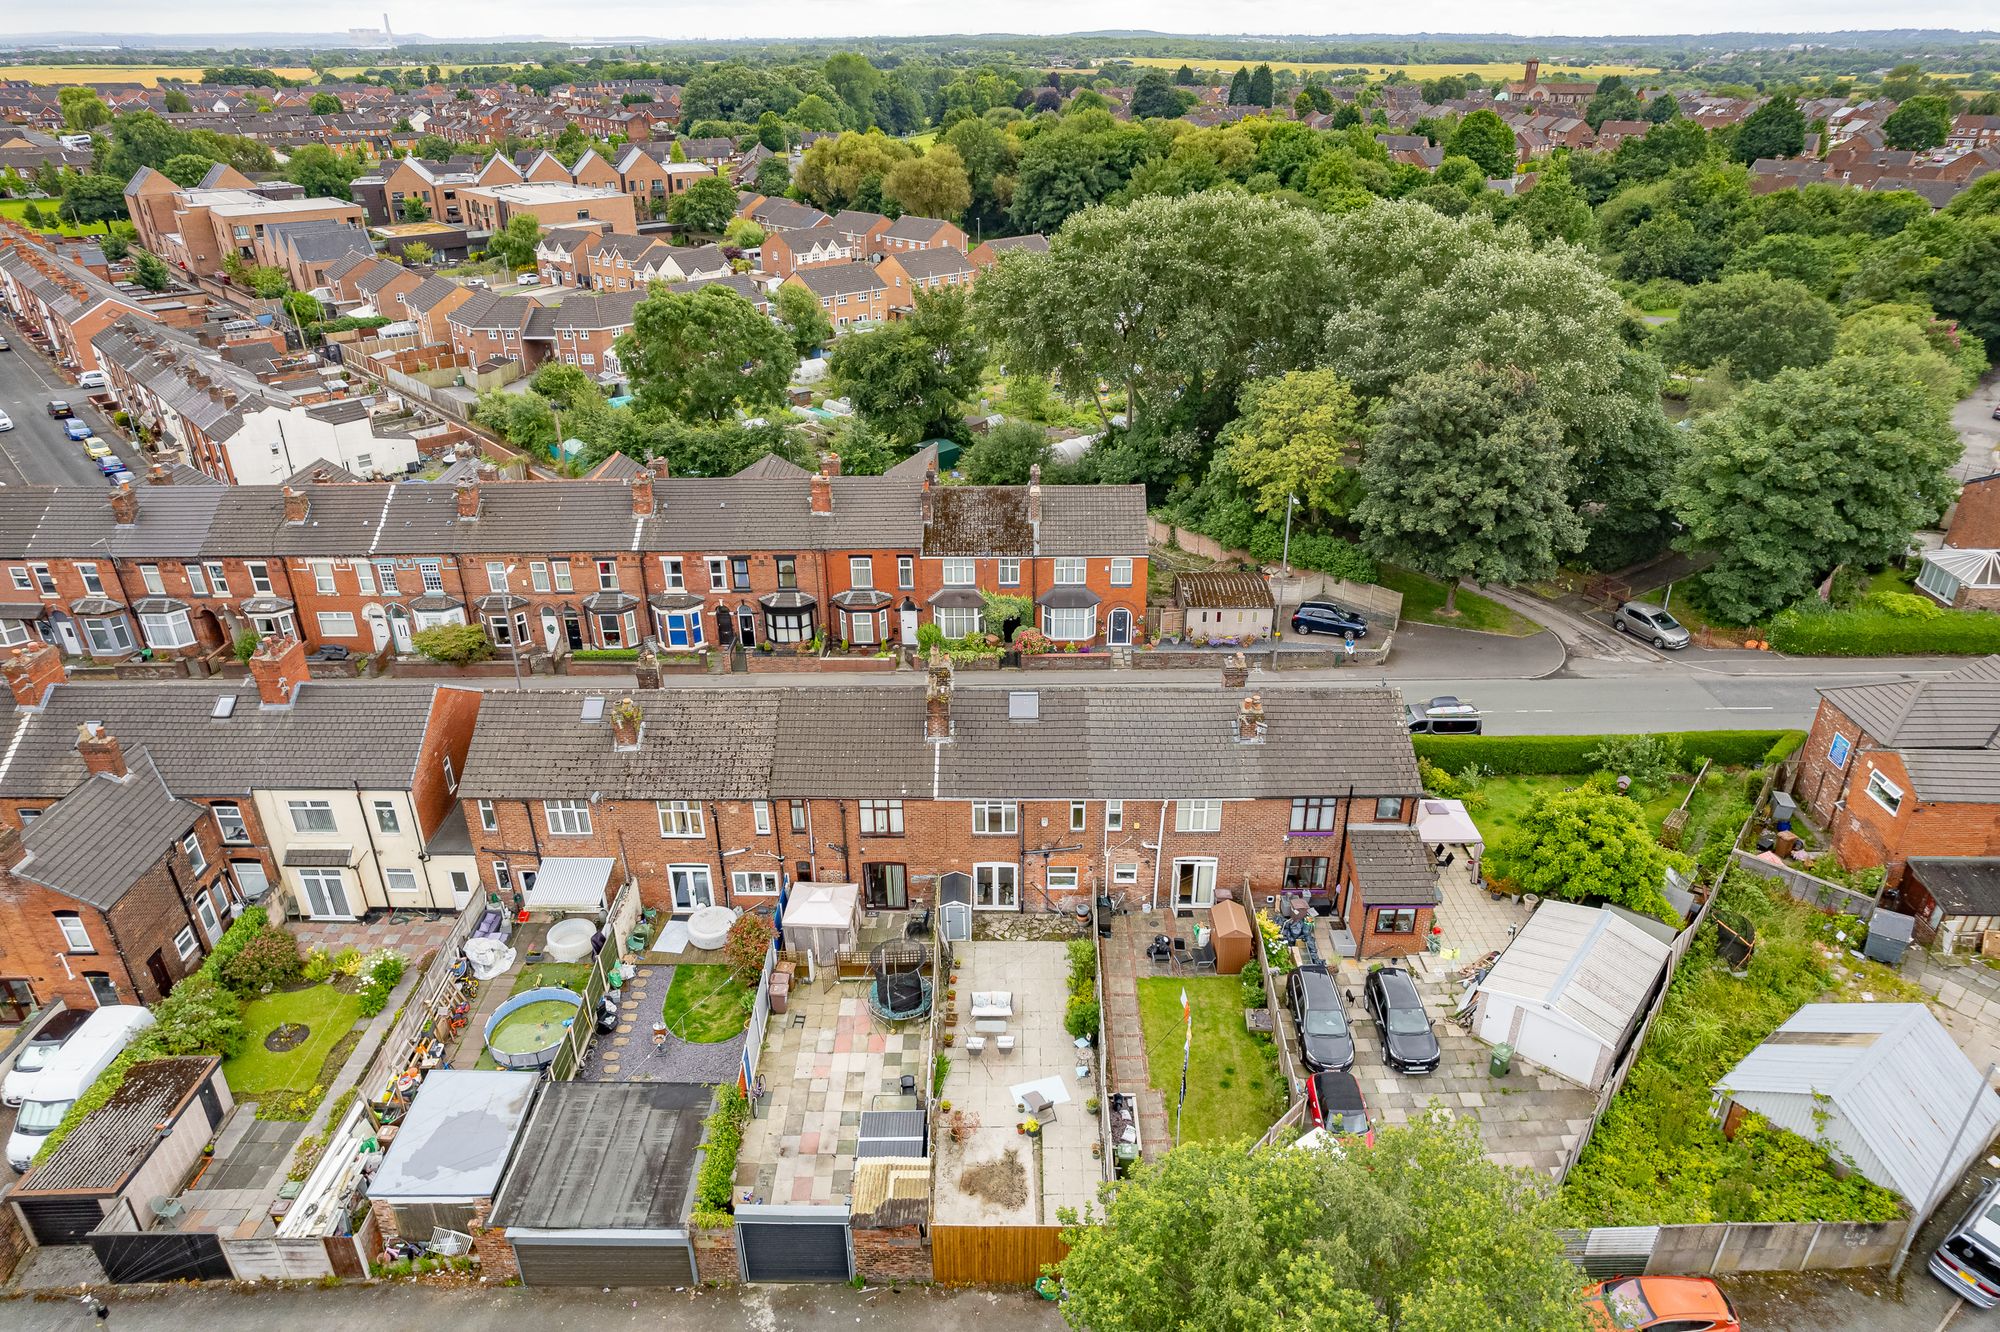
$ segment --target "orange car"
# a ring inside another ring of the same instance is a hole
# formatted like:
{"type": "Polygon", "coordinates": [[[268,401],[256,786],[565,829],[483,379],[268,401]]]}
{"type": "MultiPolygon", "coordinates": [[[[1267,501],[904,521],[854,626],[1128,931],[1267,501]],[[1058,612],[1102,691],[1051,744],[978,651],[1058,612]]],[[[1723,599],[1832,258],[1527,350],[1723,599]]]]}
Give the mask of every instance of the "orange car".
{"type": "Polygon", "coordinates": [[[1728,1299],[1711,1280],[1690,1277],[1648,1276],[1620,1278],[1589,1287],[1585,1292],[1585,1304],[1599,1332],[1631,1332],[1648,1329],[1670,1332],[1742,1332],[1741,1325],[1728,1299]]]}

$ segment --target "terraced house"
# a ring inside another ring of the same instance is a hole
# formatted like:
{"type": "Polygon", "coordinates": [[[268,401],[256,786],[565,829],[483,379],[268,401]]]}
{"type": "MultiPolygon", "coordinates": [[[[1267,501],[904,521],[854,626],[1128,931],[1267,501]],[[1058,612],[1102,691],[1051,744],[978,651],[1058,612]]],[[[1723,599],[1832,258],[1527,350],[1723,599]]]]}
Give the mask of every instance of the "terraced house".
{"type": "Polygon", "coordinates": [[[649,637],[672,649],[806,643],[820,633],[858,645],[915,644],[921,624],[936,623],[949,637],[1004,627],[987,623],[981,589],[1027,599],[1043,632],[1068,643],[1117,645],[1131,642],[1146,596],[1146,529],[1142,487],[942,487],[931,449],[879,477],[844,477],[834,456],[815,474],[771,456],[728,478],[674,478],[663,459],[623,480],[366,483],[347,479],[278,485],[170,485],[171,474],[103,494],[56,487],[12,487],[0,498],[0,646],[47,641],[67,655],[119,661],[146,647],[156,656],[210,657],[245,631],[368,652],[412,652],[415,633],[437,624],[481,623],[502,649],[633,648],[649,637]]]}
{"type": "Polygon", "coordinates": [[[1206,908],[1223,890],[1256,903],[1284,889],[1302,894],[1344,922],[1365,958],[1420,952],[1439,893],[1414,824],[1420,786],[1396,696],[1386,688],[1289,689],[1266,699],[1226,686],[957,688],[941,656],[924,687],[648,691],[626,697],[543,691],[493,693],[485,702],[460,791],[483,886],[510,892],[547,857],[613,857],[638,884],[647,905],[682,915],[710,905],[771,905],[791,884],[816,881],[858,884],[871,911],[960,904],[974,912],[1067,911],[1107,893],[1134,907],[1206,908]]]}

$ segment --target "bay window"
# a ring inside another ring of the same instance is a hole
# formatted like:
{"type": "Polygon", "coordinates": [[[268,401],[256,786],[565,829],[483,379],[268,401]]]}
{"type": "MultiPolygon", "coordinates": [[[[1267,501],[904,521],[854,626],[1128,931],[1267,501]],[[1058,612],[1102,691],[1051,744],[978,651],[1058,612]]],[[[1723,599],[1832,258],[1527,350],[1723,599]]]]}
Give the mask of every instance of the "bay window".
{"type": "Polygon", "coordinates": [[[1076,607],[1059,607],[1045,606],[1041,608],[1042,632],[1050,639],[1060,641],[1088,641],[1095,637],[1096,606],[1076,607]]]}
{"type": "Polygon", "coordinates": [[[140,617],[142,630],[148,646],[155,649],[173,649],[192,646],[195,641],[187,613],[179,610],[158,614],[145,614],[140,617]]]}
{"type": "Polygon", "coordinates": [[[81,621],[91,654],[95,656],[109,656],[132,652],[134,646],[130,627],[125,617],[121,615],[84,617],[81,621]]]}

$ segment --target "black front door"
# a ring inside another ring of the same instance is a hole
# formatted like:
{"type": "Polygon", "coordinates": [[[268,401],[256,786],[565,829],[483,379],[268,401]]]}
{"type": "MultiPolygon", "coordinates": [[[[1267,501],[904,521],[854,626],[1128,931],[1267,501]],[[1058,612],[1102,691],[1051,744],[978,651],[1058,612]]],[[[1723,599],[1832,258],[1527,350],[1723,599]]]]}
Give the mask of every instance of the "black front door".
{"type": "Polygon", "coordinates": [[[172,987],[173,979],[164,961],[163,950],[156,950],[147,958],[147,968],[158,991],[162,996],[166,995],[172,987]]]}
{"type": "Polygon", "coordinates": [[[581,650],[585,645],[580,617],[574,612],[566,612],[564,618],[564,630],[569,649],[573,651],[581,650]]]}

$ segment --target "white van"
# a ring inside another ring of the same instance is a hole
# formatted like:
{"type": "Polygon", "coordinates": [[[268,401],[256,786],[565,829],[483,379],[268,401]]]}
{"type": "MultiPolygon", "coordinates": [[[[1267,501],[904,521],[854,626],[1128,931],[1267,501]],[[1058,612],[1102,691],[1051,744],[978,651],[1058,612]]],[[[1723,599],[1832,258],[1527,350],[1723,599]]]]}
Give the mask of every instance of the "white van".
{"type": "Polygon", "coordinates": [[[25,1172],[42,1145],[42,1140],[59,1125],[71,1106],[138,1034],[155,1023],[152,1012],[137,1005],[107,1005],[97,1008],[24,1090],[22,1104],[6,1148],[7,1163],[18,1172],[25,1172]]]}

